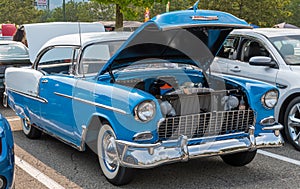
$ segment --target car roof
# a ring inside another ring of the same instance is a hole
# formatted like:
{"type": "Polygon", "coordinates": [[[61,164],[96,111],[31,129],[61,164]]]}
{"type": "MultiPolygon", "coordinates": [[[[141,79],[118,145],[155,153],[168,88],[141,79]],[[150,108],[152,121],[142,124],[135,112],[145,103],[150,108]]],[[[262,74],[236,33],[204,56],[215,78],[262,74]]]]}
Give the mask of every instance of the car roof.
{"type": "Polygon", "coordinates": [[[300,29],[284,28],[255,28],[253,29],[237,29],[233,30],[232,34],[255,34],[255,33],[263,35],[269,37],[267,38],[274,37],[282,36],[295,35],[300,35],[300,29]]]}
{"type": "Polygon", "coordinates": [[[23,45],[26,46],[22,43],[17,41],[7,40],[0,40],[0,43],[1,45],[6,44],[14,44],[23,45]]]}
{"type": "Polygon", "coordinates": [[[65,45],[72,46],[86,46],[86,45],[91,43],[108,41],[117,40],[125,40],[133,33],[131,32],[94,32],[90,33],[72,34],[70,34],[57,37],[54,38],[45,43],[41,49],[43,49],[50,46],[67,46],[65,45]]]}

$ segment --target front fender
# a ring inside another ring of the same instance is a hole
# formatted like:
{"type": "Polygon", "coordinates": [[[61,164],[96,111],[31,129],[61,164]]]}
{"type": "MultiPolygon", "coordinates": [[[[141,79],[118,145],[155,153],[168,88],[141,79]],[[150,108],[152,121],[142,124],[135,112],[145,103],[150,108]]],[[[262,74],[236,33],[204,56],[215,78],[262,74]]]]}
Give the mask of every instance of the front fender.
{"type": "Polygon", "coordinates": [[[267,92],[271,90],[276,90],[279,92],[277,88],[274,86],[267,83],[249,79],[239,77],[231,76],[224,76],[227,81],[227,82],[231,82],[236,84],[242,87],[247,96],[249,105],[256,113],[256,131],[261,131],[262,127],[262,125],[260,125],[260,121],[265,118],[267,117],[274,116],[274,108],[270,109],[264,107],[261,101],[262,96],[267,92]]]}

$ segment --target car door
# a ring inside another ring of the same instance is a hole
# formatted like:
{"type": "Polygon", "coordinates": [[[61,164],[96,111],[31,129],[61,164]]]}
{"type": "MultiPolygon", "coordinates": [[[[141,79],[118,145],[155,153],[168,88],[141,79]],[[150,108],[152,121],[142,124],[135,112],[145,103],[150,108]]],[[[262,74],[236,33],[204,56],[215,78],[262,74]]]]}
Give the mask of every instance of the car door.
{"type": "Polygon", "coordinates": [[[39,89],[40,97],[46,100],[48,102],[41,105],[41,110],[40,114],[41,120],[40,126],[45,129],[52,134],[72,143],[78,141],[78,136],[74,134],[74,120],[72,103],[73,89],[77,79],[72,73],[71,71],[75,64],[74,59],[77,50],[73,47],[54,47],[43,54],[39,61],[36,68],[45,74],[40,80],[39,89]]]}
{"type": "Polygon", "coordinates": [[[112,95],[111,88],[111,84],[102,84],[94,78],[111,57],[119,48],[124,42],[124,40],[117,40],[115,41],[107,41],[95,43],[89,45],[84,48],[81,54],[80,62],[77,66],[78,79],[76,82],[74,90],[74,99],[73,103],[74,111],[74,116],[77,127],[76,131],[78,134],[82,133],[82,126],[87,125],[90,117],[97,112],[99,107],[101,109],[111,102],[109,97],[112,95]]]}
{"type": "Polygon", "coordinates": [[[276,85],[276,79],[278,71],[278,67],[274,58],[268,47],[260,40],[250,37],[232,36],[228,39],[234,39],[237,43],[236,49],[232,52],[232,56],[229,56],[229,58],[218,57],[218,62],[222,61],[227,63],[227,71],[222,73],[238,76],[264,81],[276,85]],[[265,66],[249,65],[249,59],[256,56],[270,57],[272,61],[276,66],[265,66]]]}

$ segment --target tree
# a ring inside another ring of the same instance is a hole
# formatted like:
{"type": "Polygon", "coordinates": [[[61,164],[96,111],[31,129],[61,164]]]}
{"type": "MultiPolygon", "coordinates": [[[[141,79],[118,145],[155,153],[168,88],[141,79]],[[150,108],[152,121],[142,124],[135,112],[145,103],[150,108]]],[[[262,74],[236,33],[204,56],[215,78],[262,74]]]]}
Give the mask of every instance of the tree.
{"type": "Polygon", "coordinates": [[[299,27],[300,27],[300,14],[299,10],[300,4],[300,0],[291,0],[291,3],[286,7],[286,11],[287,10],[291,11],[291,16],[287,17],[289,18],[278,20],[278,23],[285,22],[295,25],[299,27]]]}
{"type": "MultiPolygon", "coordinates": [[[[88,1],[90,2],[82,2],[68,1],[70,2],[66,3],[65,8],[66,12],[65,13],[66,21],[78,21],[87,22],[98,21],[102,19],[109,19],[113,18],[114,14],[114,9],[112,6],[103,4],[104,3],[99,3],[88,1]]],[[[58,7],[53,10],[49,12],[48,10],[44,10],[42,20],[43,18],[43,22],[56,21],[64,21],[63,11],[62,7],[58,7]]]]}
{"type": "Polygon", "coordinates": [[[14,1],[8,0],[1,0],[0,5],[0,13],[1,11],[0,18],[0,22],[3,23],[14,23],[18,25],[26,23],[30,23],[35,22],[39,19],[42,14],[42,11],[36,10],[34,6],[34,0],[12,0],[14,1]]]}
{"type": "Polygon", "coordinates": [[[115,20],[116,22],[115,27],[116,29],[124,27],[123,26],[123,22],[125,12],[128,15],[133,14],[133,15],[135,14],[134,7],[150,7],[155,2],[160,2],[162,1],[150,0],[91,0],[100,3],[111,4],[115,4],[115,14],[116,12],[115,20]]]}
{"type": "Polygon", "coordinates": [[[268,27],[272,26],[277,23],[279,19],[285,19],[291,16],[291,11],[285,8],[290,4],[291,0],[261,0],[253,1],[247,0],[249,1],[241,0],[205,0],[202,2],[200,2],[200,6],[202,6],[206,9],[211,9],[225,11],[231,13],[236,16],[244,19],[248,22],[258,25],[262,27],[268,27]]]}

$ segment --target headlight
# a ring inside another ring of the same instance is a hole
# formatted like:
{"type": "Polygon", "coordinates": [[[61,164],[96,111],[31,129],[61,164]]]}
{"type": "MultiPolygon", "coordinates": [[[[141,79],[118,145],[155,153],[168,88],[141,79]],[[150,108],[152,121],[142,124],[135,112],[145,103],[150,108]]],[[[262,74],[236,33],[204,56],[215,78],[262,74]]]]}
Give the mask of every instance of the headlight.
{"type": "Polygon", "coordinates": [[[145,101],[141,103],[135,107],[135,113],[136,119],[144,122],[151,120],[154,117],[155,113],[155,103],[151,101],[145,101]]]}
{"type": "Polygon", "coordinates": [[[269,91],[262,96],[261,101],[264,107],[270,109],[274,108],[278,101],[278,91],[274,90],[271,90],[269,91]]]}

